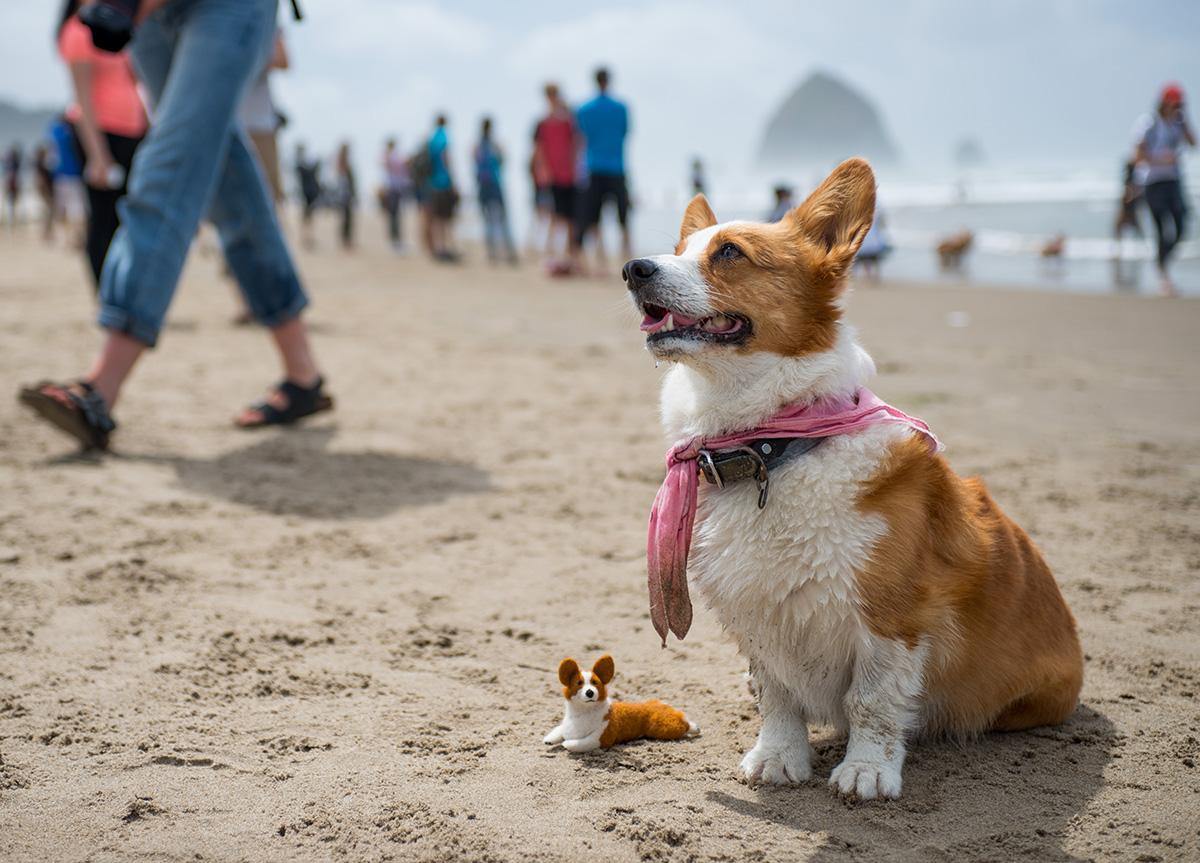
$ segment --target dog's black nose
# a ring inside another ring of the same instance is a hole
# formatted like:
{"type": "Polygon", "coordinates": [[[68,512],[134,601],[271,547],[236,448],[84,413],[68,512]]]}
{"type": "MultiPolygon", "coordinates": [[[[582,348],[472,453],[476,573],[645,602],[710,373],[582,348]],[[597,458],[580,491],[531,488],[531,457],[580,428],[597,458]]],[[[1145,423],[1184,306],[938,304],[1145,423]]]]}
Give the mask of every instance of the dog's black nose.
{"type": "Polygon", "coordinates": [[[592,698],[595,694],[594,690],[590,689],[586,689],[584,694],[586,698],[592,698]]]}
{"type": "Polygon", "coordinates": [[[622,276],[630,289],[634,290],[646,284],[653,276],[658,269],[656,264],[648,259],[643,258],[627,261],[622,270],[622,276]]]}

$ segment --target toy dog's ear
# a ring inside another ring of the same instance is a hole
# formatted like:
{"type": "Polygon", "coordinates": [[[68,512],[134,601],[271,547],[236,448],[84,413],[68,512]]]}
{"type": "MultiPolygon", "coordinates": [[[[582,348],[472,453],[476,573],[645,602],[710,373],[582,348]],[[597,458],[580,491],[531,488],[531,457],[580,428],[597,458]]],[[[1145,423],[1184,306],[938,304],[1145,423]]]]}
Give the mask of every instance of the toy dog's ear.
{"type": "Polygon", "coordinates": [[[606,685],[611,681],[615,673],[615,667],[613,659],[610,655],[606,654],[597,659],[592,670],[595,675],[606,685]]]}
{"type": "Polygon", "coordinates": [[[563,686],[570,686],[573,679],[579,672],[579,666],[573,658],[564,658],[560,664],[558,671],[558,676],[560,681],[563,686]]]}

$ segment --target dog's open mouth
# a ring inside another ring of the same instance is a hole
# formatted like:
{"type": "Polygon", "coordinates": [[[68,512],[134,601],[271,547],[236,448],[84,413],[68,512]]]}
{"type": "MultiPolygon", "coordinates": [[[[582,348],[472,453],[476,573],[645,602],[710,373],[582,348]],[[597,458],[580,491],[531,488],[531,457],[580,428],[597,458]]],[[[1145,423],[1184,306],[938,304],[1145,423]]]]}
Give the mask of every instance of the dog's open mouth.
{"type": "Polygon", "coordinates": [[[651,344],[671,338],[702,340],[721,343],[739,342],[748,337],[750,328],[748,319],[740,315],[731,313],[720,313],[702,318],[693,318],[664,307],[644,302],[641,307],[644,314],[640,329],[647,334],[647,343],[651,344]]]}

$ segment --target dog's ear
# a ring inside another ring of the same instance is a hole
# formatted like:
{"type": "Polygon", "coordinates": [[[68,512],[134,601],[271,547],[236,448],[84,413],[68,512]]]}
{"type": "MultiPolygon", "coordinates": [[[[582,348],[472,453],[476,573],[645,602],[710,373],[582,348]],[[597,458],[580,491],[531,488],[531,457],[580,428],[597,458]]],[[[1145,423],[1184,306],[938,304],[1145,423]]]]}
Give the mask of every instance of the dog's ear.
{"type": "Polygon", "coordinates": [[[846,266],[851,263],[868,231],[874,218],[876,181],[872,170],[866,161],[856,158],[843,161],[804,202],[785,215],[785,221],[820,250],[832,264],[846,266]]]}
{"type": "Polygon", "coordinates": [[[560,681],[563,686],[570,686],[572,681],[579,672],[579,666],[573,658],[566,658],[561,661],[558,671],[558,676],[560,681]]]}
{"type": "Polygon", "coordinates": [[[592,671],[606,686],[613,679],[615,672],[615,665],[611,655],[605,654],[595,661],[592,671]]]}
{"type": "Polygon", "coordinates": [[[697,194],[690,202],[685,210],[680,231],[680,242],[684,241],[692,234],[703,229],[717,224],[717,220],[707,200],[703,194],[697,194]]]}

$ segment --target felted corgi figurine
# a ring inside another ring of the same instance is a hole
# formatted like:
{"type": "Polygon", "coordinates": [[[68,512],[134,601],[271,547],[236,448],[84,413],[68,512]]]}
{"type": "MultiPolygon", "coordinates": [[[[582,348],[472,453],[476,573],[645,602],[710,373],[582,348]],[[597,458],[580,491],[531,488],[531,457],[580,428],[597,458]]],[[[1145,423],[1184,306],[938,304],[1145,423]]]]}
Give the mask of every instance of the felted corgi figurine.
{"type": "Polygon", "coordinates": [[[566,704],[562,722],[544,736],[543,742],[549,745],[560,745],[572,752],[586,752],[638,739],[676,740],[699,735],[699,726],[688,720],[683,712],[657,700],[638,703],[615,702],[609,697],[607,687],[616,672],[612,656],[603,655],[595,663],[590,672],[582,671],[574,659],[566,658],[560,663],[558,674],[566,704]]]}

